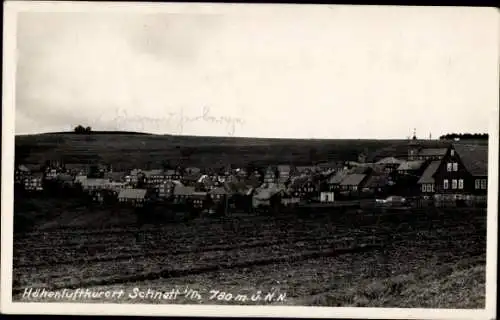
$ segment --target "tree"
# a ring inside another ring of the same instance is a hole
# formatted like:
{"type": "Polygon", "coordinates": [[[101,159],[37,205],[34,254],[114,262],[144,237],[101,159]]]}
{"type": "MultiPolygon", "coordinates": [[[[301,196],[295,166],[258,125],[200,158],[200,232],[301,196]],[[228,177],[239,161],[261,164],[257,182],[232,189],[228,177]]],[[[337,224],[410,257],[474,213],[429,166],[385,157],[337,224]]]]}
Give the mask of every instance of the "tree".
{"type": "Polygon", "coordinates": [[[86,130],[85,129],[82,125],[77,125],[79,126],[75,127],[74,131],[76,132],[74,133],[82,133],[86,130]]]}

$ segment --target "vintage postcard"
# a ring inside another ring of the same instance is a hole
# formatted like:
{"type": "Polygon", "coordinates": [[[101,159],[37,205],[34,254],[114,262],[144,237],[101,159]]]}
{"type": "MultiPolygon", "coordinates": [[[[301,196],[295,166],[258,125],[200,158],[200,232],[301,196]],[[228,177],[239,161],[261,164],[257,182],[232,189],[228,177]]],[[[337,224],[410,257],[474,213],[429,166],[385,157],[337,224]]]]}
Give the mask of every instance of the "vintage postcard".
{"type": "Polygon", "coordinates": [[[496,281],[498,166],[499,43],[498,12],[489,8],[178,3],[159,3],[5,2],[3,75],[1,308],[4,313],[288,317],[318,318],[493,319],[496,314],[496,281]]]}

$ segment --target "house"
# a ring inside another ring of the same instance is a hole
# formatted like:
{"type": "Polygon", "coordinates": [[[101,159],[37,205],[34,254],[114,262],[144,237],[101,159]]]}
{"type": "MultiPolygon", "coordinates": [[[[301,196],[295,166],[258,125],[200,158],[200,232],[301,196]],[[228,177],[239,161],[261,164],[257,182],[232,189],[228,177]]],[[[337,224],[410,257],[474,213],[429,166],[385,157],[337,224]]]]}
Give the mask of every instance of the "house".
{"type": "Polygon", "coordinates": [[[218,181],[214,180],[208,175],[202,175],[198,181],[198,183],[202,186],[204,190],[211,190],[217,187],[218,185],[218,181]]]}
{"type": "Polygon", "coordinates": [[[269,166],[266,170],[264,176],[264,182],[267,183],[276,183],[278,179],[279,175],[279,173],[275,167],[273,166],[269,166]]]}
{"type": "Polygon", "coordinates": [[[88,175],[89,171],[89,170],[88,166],[80,164],[74,164],[70,163],[64,165],[64,171],[69,174],[74,175],[88,175]]]}
{"type": "Polygon", "coordinates": [[[162,183],[158,189],[158,196],[161,198],[169,198],[174,195],[174,190],[176,186],[183,186],[181,185],[183,184],[178,181],[164,181],[166,182],[162,183]]]}
{"type": "Polygon", "coordinates": [[[71,174],[65,173],[61,173],[57,175],[56,180],[58,182],[62,185],[68,187],[72,186],[74,183],[74,178],[71,174]]]}
{"type": "Polygon", "coordinates": [[[49,167],[45,169],[45,179],[47,180],[51,180],[56,179],[57,175],[62,171],[57,168],[49,167]]]}
{"type": "Polygon", "coordinates": [[[459,144],[454,144],[447,156],[442,161],[441,165],[433,177],[436,179],[436,193],[441,194],[459,194],[482,195],[486,195],[487,191],[487,173],[488,153],[487,146],[459,144]]]}
{"type": "Polygon", "coordinates": [[[89,178],[85,175],[77,175],[76,177],[75,175],[74,182],[75,184],[79,184],[83,186],[83,182],[87,180],[89,178]]]}
{"type": "Polygon", "coordinates": [[[340,188],[340,184],[349,172],[347,169],[342,169],[333,174],[328,178],[327,177],[326,183],[327,187],[325,191],[330,191],[339,190],[340,188]]]}
{"type": "Polygon", "coordinates": [[[173,197],[174,203],[184,203],[190,199],[193,195],[196,192],[194,187],[189,186],[185,186],[181,184],[176,184],[173,191],[173,197]]]}
{"type": "Polygon", "coordinates": [[[14,182],[20,184],[24,182],[25,178],[29,176],[31,172],[31,171],[26,165],[22,165],[22,164],[18,166],[17,166],[15,171],[15,175],[14,182]]]}
{"type": "Polygon", "coordinates": [[[292,173],[292,166],[288,165],[279,165],[277,166],[278,176],[280,178],[284,181],[288,180],[292,173]]]}
{"type": "Polygon", "coordinates": [[[319,172],[335,171],[343,168],[343,164],[340,162],[322,162],[313,167],[316,168],[319,172]]]}
{"type": "Polygon", "coordinates": [[[24,178],[24,189],[28,191],[43,191],[43,173],[39,172],[34,172],[24,178]]]}
{"type": "Polygon", "coordinates": [[[362,189],[364,192],[377,193],[382,193],[386,191],[387,189],[391,184],[391,180],[389,174],[384,172],[385,173],[379,173],[373,174],[367,177],[366,182],[365,182],[362,189]]]}
{"type": "Polygon", "coordinates": [[[147,170],[142,172],[144,176],[144,180],[145,184],[151,187],[153,186],[160,185],[165,179],[166,175],[162,169],[155,169],[151,170],[147,170]]]}
{"type": "Polygon", "coordinates": [[[199,172],[195,173],[189,173],[183,176],[181,181],[184,185],[191,186],[195,186],[199,180],[203,175],[199,172]]]}
{"type": "Polygon", "coordinates": [[[316,172],[318,168],[315,166],[297,166],[294,172],[299,175],[306,174],[312,174],[316,172]]]}
{"type": "Polygon", "coordinates": [[[199,174],[201,173],[201,169],[196,167],[187,167],[185,171],[186,171],[186,174],[199,174]]]}
{"type": "Polygon", "coordinates": [[[441,165],[442,161],[437,160],[431,162],[426,168],[417,183],[422,195],[427,196],[436,193],[436,182],[434,176],[438,170],[441,165]]]}
{"type": "Polygon", "coordinates": [[[105,179],[109,179],[111,181],[119,182],[123,182],[125,181],[126,173],[124,172],[119,172],[111,171],[105,173],[104,176],[105,179]]]}
{"type": "Polygon", "coordinates": [[[104,202],[104,190],[93,190],[91,193],[92,200],[93,202],[102,203],[104,202]]]}
{"type": "Polygon", "coordinates": [[[211,199],[216,202],[223,201],[227,198],[229,194],[228,193],[224,187],[218,187],[209,191],[208,194],[211,199]]]}
{"type": "Polygon", "coordinates": [[[128,189],[123,189],[119,192],[118,197],[118,199],[120,203],[129,204],[133,205],[137,207],[142,207],[145,203],[147,199],[146,198],[147,190],[145,189],[135,189],[132,188],[128,189]]]}
{"type": "Polygon", "coordinates": [[[166,170],[164,174],[164,179],[167,180],[171,181],[174,180],[180,180],[182,176],[182,174],[180,170],[178,169],[168,169],[170,170],[166,170]]]}
{"type": "Polygon", "coordinates": [[[453,147],[465,168],[470,176],[465,179],[465,184],[464,189],[470,191],[470,193],[478,195],[486,195],[488,187],[488,147],[485,145],[478,145],[456,144],[453,147]]]}
{"type": "Polygon", "coordinates": [[[398,175],[403,176],[409,175],[410,176],[414,176],[416,177],[421,175],[419,174],[423,167],[425,163],[425,161],[421,160],[412,160],[410,161],[405,161],[400,164],[397,168],[396,170],[398,175]]]}
{"type": "Polygon", "coordinates": [[[332,191],[321,191],[320,194],[320,202],[325,203],[330,203],[334,202],[334,192],[332,191]]]}
{"type": "Polygon", "coordinates": [[[207,192],[194,192],[191,197],[193,205],[196,208],[204,208],[206,204],[207,200],[207,192]]]}
{"type": "Polygon", "coordinates": [[[386,157],[376,162],[377,165],[381,165],[384,166],[384,171],[387,173],[391,173],[397,170],[397,169],[404,161],[405,160],[401,160],[394,157],[386,157]]]}
{"type": "Polygon", "coordinates": [[[109,180],[100,178],[87,178],[83,180],[82,179],[81,184],[83,190],[89,192],[95,190],[104,189],[108,186],[109,180]]]}
{"type": "Polygon", "coordinates": [[[283,189],[278,186],[279,185],[273,184],[271,184],[267,186],[267,187],[255,189],[253,194],[252,201],[252,205],[254,208],[271,206],[272,201],[273,197],[276,197],[283,189]]]}
{"type": "Polygon", "coordinates": [[[138,183],[139,177],[139,176],[142,171],[141,169],[132,169],[129,175],[125,177],[125,181],[133,185],[135,185],[138,183]]]}
{"type": "Polygon", "coordinates": [[[366,180],[368,176],[365,174],[359,174],[355,173],[353,174],[349,174],[344,177],[340,183],[340,189],[343,191],[355,192],[359,190],[362,185],[366,180]]]}
{"type": "Polygon", "coordinates": [[[445,157],[447,153],[449,148],[424,148],[420,142],[415,138],[409,143],[408,148],[408,161],[420,160],[427,161],[440,160],[445,157]]]}
{"type": "Polygon", "coordinates": [[[288,188],[288,192],[294,197],[302,199],[311,199],[317,196],[319,191],[318,188],[318,184],[314,182],[313,177],[305,175],[298,177],[293,177],[288,188]]]}

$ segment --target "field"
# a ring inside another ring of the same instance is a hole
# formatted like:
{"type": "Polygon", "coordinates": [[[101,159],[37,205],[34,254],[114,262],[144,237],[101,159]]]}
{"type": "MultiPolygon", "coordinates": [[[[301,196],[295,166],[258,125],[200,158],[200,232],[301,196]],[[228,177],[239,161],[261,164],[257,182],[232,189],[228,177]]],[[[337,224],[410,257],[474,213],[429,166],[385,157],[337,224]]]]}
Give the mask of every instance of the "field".
{"type": "MultiPolygon", "coordinates": [[[[401,140],[310,140],[288,139],[270,139],[219,137],[198,137],[159,135],[121,134],[97,134],[87,135],[65,134],[41,134],[35,135],[16,136],[16,160],[22,163],[42,163],[47,160],[63,160],[67,163],[86,163],[98,161],[111,164],[116,170],[159,165],[164,161],[169,161],[173,164],[182,164],[188,166],[210,167],[229,164],[245,166],[250,162],[264,165],[277,162],[301,165],[308,165],[313,162],[346,160],[355,161],[361,152],[365,152],[370,159],[391,156],[405,155],[407,151],[407,141],[401,140]]],[[[430,147],[441,146],[447,142],[426,139],[423,144],[430,147]]]]}
{"type": "MultiPolygon", "coordinates": [[[[14,249],[13,290],[14,300],[20,299],[25,288],[69,289],[83,288],[132,291],[133,287],[163,291],[178,287],[181,293],[193,289],[203,298],[197,299],[181,294],[176,300],[134,299],[128,295],[114,303],[256,303],[301,305],[393,307],[483,308],[485,296],[486,211],[482,209],[439,209],[433,208],[393,213],[370,210],[340,213],[332,212],[311,217],[299,217],[292,215],[270,216],[256,216],[241,214],[223,218],[201,218],[187,222],[136,228],[127,212],[123,212],[122,221],[129,220],[130,224],[117,225],[116,221],[97,209],[58,215],[59,226],[52,223],[53,217],[29,232],[15,234],[14,249]],[[255,302],[250,299],[259,290],[265,295],[271,291],[286,295],[286,301],[272,300],[255,302]],[[232,299],[225,300],[210,299],[212,289],[231,294],[232,299]]],[[[92,298],[77,300],[92,303],[92,298]]],[[[65,212],[64,203],[58,207],[65,212]]]]}

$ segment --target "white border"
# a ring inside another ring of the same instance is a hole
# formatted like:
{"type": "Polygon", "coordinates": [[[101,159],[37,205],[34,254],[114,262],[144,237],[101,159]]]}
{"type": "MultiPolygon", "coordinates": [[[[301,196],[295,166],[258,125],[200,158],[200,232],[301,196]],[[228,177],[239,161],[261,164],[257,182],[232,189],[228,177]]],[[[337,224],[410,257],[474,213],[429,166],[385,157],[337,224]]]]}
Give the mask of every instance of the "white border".
{"type": "MultiPolygon", "coordinates": [[[[157,4],[153,3],[114,3],[6,1],[4,5],[3,116],[2,149],[2,213],[1,218],[2,232],[0,309],[2,313],[19,314],[130,315],[153,316],[214,316],[310,318],[332,318],[415,319],[494,319],[496,315],[496,288],[498,181],[499,122],[498,109],[492,111],[489,146],[488,213],[487,247],[486,308],[477,310],[463,309],[414,309],[392,308],[343,308],[321,307],[268,306],[171,305],[105,304],[53,303],[12,303],[13,209],[13,179],[14,163],[13,159],[15,114],[16,24],[17,12],[26,11],[47,12],[62,11],[139,12],[200,13],[206,14],[239,13],[258,10],[261,14],[278,14],[286,10],[294,10],[299,13],[305,10],[317,11],[324,10],[324,5],[301,5],[300,10],[296,10],[297,5],[210,4],[180,3],[157,4]]],[[[467,10],[481,10],[493,13],[494,8],[460,8],[467,10]]],[[[438,8],[420,7],[417,10],[434,10],[438,8]]],[[[346,6],[335,6],[337,10],[346,6]]]]}

